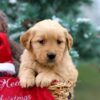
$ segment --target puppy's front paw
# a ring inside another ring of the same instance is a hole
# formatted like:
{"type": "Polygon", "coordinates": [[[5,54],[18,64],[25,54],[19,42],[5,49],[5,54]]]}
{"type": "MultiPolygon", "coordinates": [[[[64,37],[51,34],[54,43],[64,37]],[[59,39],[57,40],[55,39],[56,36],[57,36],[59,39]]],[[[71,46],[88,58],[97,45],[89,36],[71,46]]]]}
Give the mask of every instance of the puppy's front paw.
{"type": "Polygon", "coordinates": [[[26,88],[33,87],[35,84],[35,78],[33,77],[29,77],[25,78],[26,77],[20,79],[20,85],[22,88],[26,88]]]}
{"type": "Polygon", "coordinates": [[[40,74],[36,77],[36,86],[39,87],[44,88],[42,87],[47,87],[54,81],[54,77],[51,76],[53,75],[40,74]]]}

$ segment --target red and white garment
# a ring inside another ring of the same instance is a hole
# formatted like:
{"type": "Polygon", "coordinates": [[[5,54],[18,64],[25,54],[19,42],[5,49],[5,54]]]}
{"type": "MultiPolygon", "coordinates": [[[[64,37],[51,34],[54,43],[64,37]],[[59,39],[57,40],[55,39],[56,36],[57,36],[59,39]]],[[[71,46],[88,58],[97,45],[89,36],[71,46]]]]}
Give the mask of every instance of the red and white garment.
{"type": "Polygon", "coordinates": [[[0,100],[55,100],[52,95],[48,90],[47,88],[41,88],[37,87],[29,88],[21,88],[19,85],[19,79],[18,78],[10,77],[1,77],[0,80],[0,100]]]}
{"type": "Polygon", "coordinates": [[[17,72],[15,72],[15,67],[13,63],[12,56],[11,52],[10,47],[7,36],[6,37],[6,33],[0,32],[0,76],[7,75],[13,75],[17,72]]]}

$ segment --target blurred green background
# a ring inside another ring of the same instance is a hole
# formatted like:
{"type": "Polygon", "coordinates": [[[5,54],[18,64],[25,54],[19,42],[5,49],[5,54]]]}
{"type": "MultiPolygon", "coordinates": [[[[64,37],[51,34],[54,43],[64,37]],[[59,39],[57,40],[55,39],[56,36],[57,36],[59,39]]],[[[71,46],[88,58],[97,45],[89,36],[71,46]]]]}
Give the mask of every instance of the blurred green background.
{"type": "Polygon", "coordinates": [[[72,50],[71,48],[70,53],[72,56],[73,60],[76,64],[77,68],[79,71],[79,76],[76,88],[75,89],[75,100],[100,100],[100,54],[100,30],[96,27],[91,22],[88,18],[84,17],[83,14],[82,10],[80,9],[82,5],[84,5],[91,6],[93,2],[91,1],[93,0],[0,0],[0,10],[2,10],[7,14],[8,18],[8,22],[10,37],[10,39],[12,39],[18,42],[19,42],[19,38],[21,34],[37,22],[44,19],[48,19],[49,18],[57,21],[63,25],[64,27],[68,29],[69,33],[73,36],[74,40],[74,44],[72,50]]]}

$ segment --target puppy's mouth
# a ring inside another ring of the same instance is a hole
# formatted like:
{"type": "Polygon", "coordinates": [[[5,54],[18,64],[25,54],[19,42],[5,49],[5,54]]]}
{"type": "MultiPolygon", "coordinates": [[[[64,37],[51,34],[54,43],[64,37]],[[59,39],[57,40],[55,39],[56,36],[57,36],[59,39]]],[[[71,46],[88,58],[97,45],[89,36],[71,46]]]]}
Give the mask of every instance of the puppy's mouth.
{"type": "Polygon", "coordinates": [[[47,62],[45,65],[49,67],[53,67],[57,64],[54,62],[47,62]]]}
{"type": "Polygon", "coordinates": [[[57,64],[56,60],[49,60],[47,59],[43,62],[39,62],[41,61],[36,60],[36,62],[44,66],[44,67],[48,67],[52,68],[53,67],[57,64]]]}
{"type": "Polygon", "coordinates": [[[55,63],[57,61],[54,59],[47,59],[47,63],[55,63]]]}
{"type": "Polygon", "coordinates": [[[58,64],[57,59],[51,59],[53,60],[47,59],[46,60],[45,64],[50,67],[56,66],[58,64]]]}
{"type": "Polygon", "coordinates": [[[52,66],[56,65],[56,60],[50,60],[46,59],[44,62],[38,61],[40,60],[35,60],[36,62],[40,64],[48,67],[52,67],[52,66]]]}

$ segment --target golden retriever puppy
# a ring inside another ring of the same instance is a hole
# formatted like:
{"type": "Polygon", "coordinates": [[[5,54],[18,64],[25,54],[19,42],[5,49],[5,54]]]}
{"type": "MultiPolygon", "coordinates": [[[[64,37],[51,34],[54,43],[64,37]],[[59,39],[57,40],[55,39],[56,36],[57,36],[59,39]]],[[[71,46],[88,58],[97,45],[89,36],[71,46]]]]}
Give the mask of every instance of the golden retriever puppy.
{"type": "Polygon", "coordinates": [[[52,81],[56,80],[60,81],[61,80],[66,81],[71,80],[74,82],[78,81],[77,80],[78,73],[72,61],[68,51],[71,47],[73,43],[73,40],[70,34],[58,23],[52,20],[48,20],[50,19],[41,21],[36,24],[21,36],[20,40],[25,49],[21,57],[21,62],[19,71],[19,75],[20,83],[21,87],[25,88],[27,87],[31,87],[35,85],[38,87],[46,87],[50,85],[52,81]]]}

